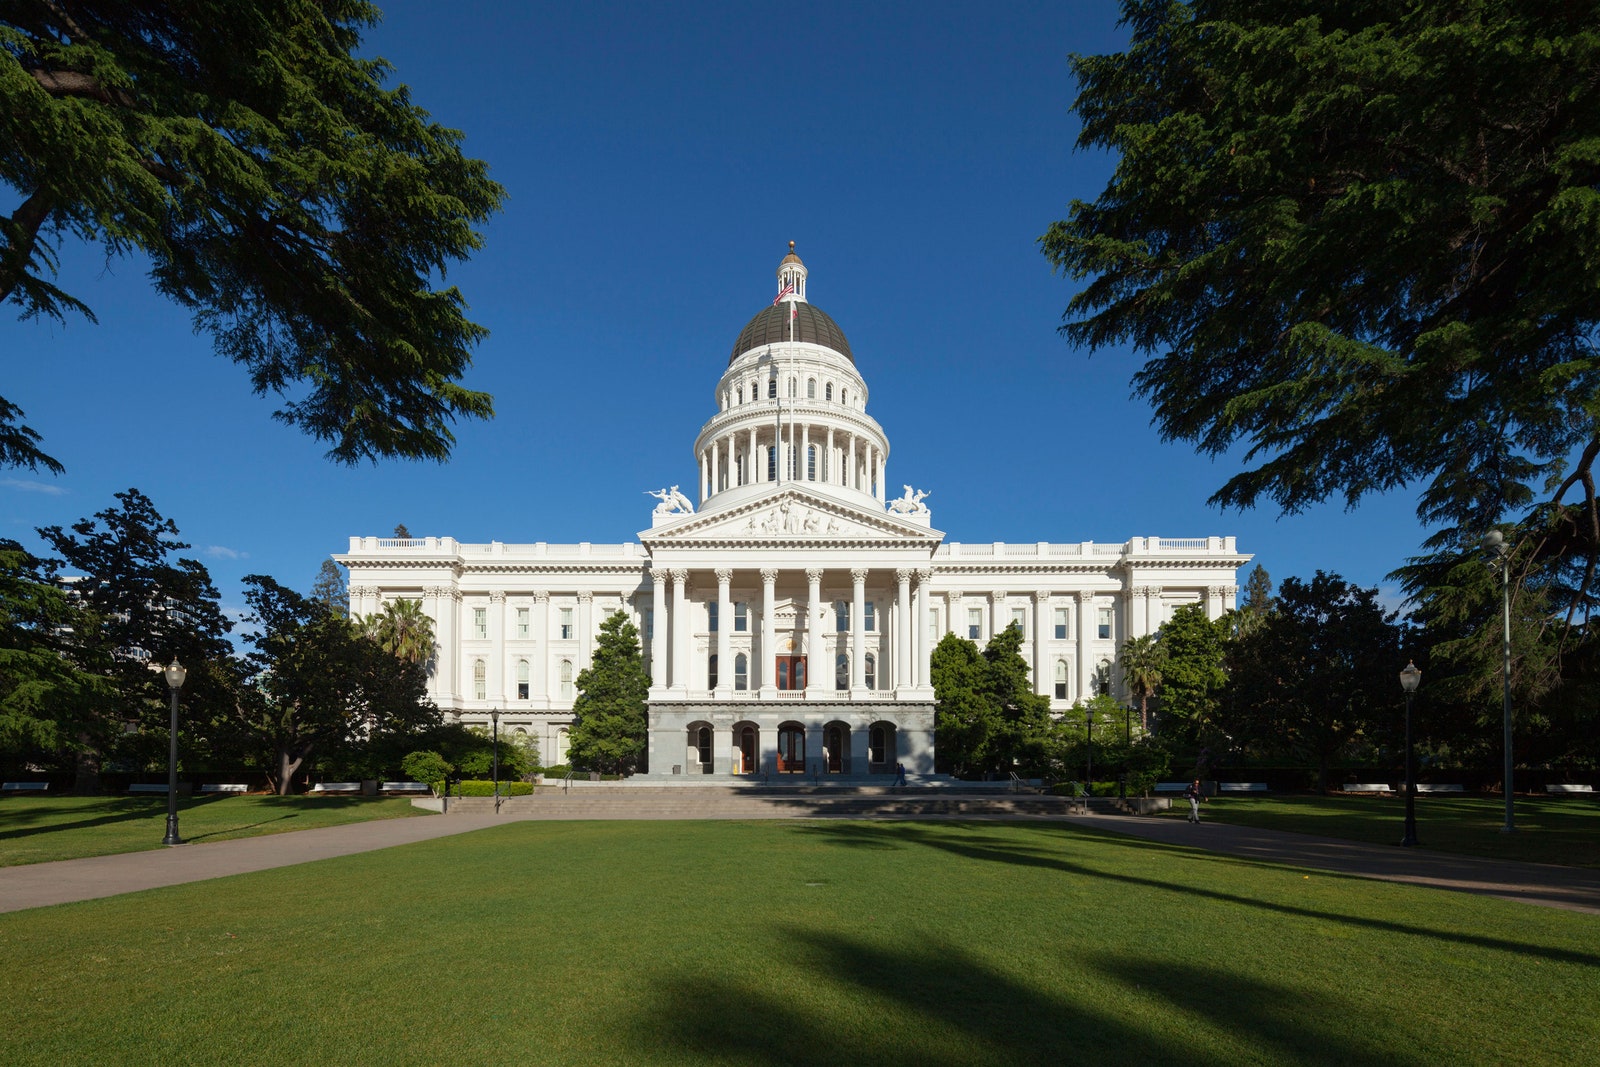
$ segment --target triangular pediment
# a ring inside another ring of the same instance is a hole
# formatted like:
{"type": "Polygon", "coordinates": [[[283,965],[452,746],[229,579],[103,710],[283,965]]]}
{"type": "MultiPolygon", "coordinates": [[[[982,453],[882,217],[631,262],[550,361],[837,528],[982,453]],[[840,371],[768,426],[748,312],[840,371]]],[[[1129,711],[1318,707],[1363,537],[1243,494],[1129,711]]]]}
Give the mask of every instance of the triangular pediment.
{"type": "Polygon", "coordinates": [[[639,534],[642,543],[731,542],[855,542],[870,541],[938,544],[943,534],[885,511],[870,511],[847,502],[796,489],[787,488],[724,508],[688,515],[639,534]]]}

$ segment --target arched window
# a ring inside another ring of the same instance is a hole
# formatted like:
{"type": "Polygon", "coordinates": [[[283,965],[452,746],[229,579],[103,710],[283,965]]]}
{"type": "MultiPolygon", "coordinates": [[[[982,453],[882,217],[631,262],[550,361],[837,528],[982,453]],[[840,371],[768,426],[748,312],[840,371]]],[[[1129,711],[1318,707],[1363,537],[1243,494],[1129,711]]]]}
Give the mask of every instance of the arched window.
{"type": "Polygon", "coordinates": [[[1054,686],[1054,695],[1056,699],[1067,700],[1068,676],[1068,665],[1065,660],[1057,660],[1055,665],[1054,686]]]}
{"type": "Polygon", "coordinates": [[[846,390],[841,387],[840,394],[840,403],[844,405],[848,403],[846,390]]]}
{"type": "Polygon", "coordinates": [[[482,659],[474,659],[473,673],[475,697],[480,700],[486,699],[486,662],[482,659]]]}
{"type": "Polygon", "coordinates": [[[517,666],[517,691],[518,699],[525,700],[530,699],[530,669],[529,660],[519,658],[517,666]]]}
{"type": "Polygon", "coordinates": [[[807,388],[807,399],[816,399],[816,380],[813,378],[808,379],[807,388]]]}
{"type": "Polygon", "coordinates": [[[816,445],[809,445],[807,452],[807,480],[816,481],[818,476],[818,450],[816,445]]]}
{"type": "Polygon", "coordinates": [[[841,653],[836,656],[836,670],[835,687],[837,691],[846,691],[849,687],[849,663],[848,654],[841,653]]]}
{"type": "Polygon", "coordinates": [[[876,682],[876,662],[875,655],[871,653],[867,653],[864,660],[864,684],[866,689],[873,690],[877,689],[876,682]]]}
{"type": "Polygon", "coordinates": [[[714,690],[717,686],[718,682],[718,656],[714,653],[709,655],[708,664],[708,689],[714,690]]]}
{"type": "Polygon", "coordinates": [[[734,688],[738,691],[748,691],[748,659],[745,653],[738,653],[735,660],[735,679],[734,688]]]}
{"type": "Polygon", "coordinates": [[[742,385],[737,388],[736,393],[737,403],[743,404],[744,400],[744,389],[742,385]]]}
{"type": "Polygon", "coordinates": [[[767,395],[768,399],[777,399],[777,393],[778,385],[776,376],[768,378],[768,388],[767,395]]]}
{"type": "Polygon", "coordinates": [[[824,400],[832,401],[833,397],[833,384],[829,381],[825,386],[824,400]]]}
{"type": "Polygon", "coordinates": [[[712,733],[709,727],[701,726],[696,732],[696,750],[699,761],[703,766],[712,763],[712,733]]]}
{"type": "Polygon", "coordinates": [[[561,699],[569,701],[574,698],[573,669],[572,661],[564,659],[561,663],[560,673],[561,693],[561,699]]]}

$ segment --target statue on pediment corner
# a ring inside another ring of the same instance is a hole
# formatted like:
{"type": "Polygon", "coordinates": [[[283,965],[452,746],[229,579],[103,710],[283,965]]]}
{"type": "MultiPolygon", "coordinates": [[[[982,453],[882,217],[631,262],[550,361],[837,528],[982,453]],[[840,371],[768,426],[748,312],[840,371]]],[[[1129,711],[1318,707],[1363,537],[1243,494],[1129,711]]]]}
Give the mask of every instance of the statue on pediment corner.
{"type": "Polygon", "coordinates": [[[888,506],[889,511],[899,514],[923,514],[929,511],[923,501],[930,495],[930,491],[916,490],[909,484],[903,485],[904,495],[891,501],[888,506]]]}
{"type": "Polygon", "coordinates": [[[646,491],[646,495],[656,497],[660,502],[654,507],[654,513],[659,515],[676,514],[694,514],[694,508],[692,502],[683,494],[679,490],[679,485],[673,485],[669,488],[653,491],[646,491]]]}

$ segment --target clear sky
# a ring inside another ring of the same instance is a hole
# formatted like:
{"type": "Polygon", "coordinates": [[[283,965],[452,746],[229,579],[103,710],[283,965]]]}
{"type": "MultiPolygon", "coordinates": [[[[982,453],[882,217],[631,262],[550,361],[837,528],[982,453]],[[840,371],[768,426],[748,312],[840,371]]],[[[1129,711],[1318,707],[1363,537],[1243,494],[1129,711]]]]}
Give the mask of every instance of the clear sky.
{"type": "Polygon", "coordinates": [[[147,286],[143,264],[81,246],[64,248],[62,286],[94,308],[100,324],[0,321],[0,394],[21,406],[66,475],[0,470],[0,532],[42,552],[33,528],[88,517],[130,485],[147,493],[212,571],[230,613],[242,609],[240,577],[260,571],[307,592],[323,559],[357,535],[450,535],[464,541],[625,542],[650,525],[651,488],[698,485],[692,440],[715,408],[713,390],[741,326],[774,297],[776,267],[793,239],[810,272],[807,296],[843,327],[871,392],[868,409],[890,436],[887,484],[927,488],[934,526],[954,542],[1120,540],[1232,534],[1277,579],[1329,569],[1396,599],[1383,578],[1423,540],[1409,493],[1282,519],[1270,510],[1224,514],[1205,501],[1236,468],[1158,439],[1146,404],[1130,397],[1131,352],[1077,352],[1055,332],[1071,290],[1039,253],[1035,240],[1074,198],[1094,198],[1112,169],[1105,155],[1077,151],[1068,54],[1119,50],[1125,39],[1113,2],[986,3],[628,4],[521,5],[390,0],[365,49],[388,58],[436,120],[465,132],[468,154],[487,160],[510,199],[486,229],[487,248],[450,275],[489,331],[466,382],[496,396],[495,420],[461,425],[450,462],[335,466],[317,443],[270,418],[274,401],[251,394],[246,376],[147,286]]]}

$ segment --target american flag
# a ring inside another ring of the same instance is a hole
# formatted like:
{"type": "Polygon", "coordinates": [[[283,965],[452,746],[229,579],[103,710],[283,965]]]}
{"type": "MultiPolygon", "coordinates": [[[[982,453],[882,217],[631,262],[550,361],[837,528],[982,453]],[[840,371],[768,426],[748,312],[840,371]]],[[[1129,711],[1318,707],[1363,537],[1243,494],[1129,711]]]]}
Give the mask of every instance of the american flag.
{"type": "Polygon", "coordinates": [[[793,294],[796,289],[793,280],[785,283],[778,293],[773,302],[774,305],[781,301],[787,296],[793,294]]]}

